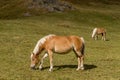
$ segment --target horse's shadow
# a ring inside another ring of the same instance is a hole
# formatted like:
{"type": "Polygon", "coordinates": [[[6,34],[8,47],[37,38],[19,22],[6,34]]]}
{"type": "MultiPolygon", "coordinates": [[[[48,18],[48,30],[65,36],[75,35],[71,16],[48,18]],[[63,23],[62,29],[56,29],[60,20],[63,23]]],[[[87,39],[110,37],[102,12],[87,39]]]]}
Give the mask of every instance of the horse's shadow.
{"type": "MultiPolygon", "coordinates": [[[[53,67],[57,69],[55,70],[58,70],[68,68],[77,68],[77,65],[57,65],[59,66],[55,66],[53,67]]],[[[86,70],[88,70],[93,69],[98,67],[95,65],[88,64],[84,64],[85,71],[86,70]]],[[[42,70],[49,69],[49,67],[43,67],[42,70]]]]}

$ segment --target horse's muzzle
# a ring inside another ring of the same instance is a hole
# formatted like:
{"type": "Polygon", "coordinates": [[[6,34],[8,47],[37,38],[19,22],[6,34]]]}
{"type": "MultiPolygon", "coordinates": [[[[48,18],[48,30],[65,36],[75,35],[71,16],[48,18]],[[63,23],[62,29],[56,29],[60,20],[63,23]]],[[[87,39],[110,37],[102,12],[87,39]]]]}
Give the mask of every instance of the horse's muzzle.
{"type": "Polygon", "coordinates": [[[34,70],[35,70],[35,65],[31,65],[30,68],[34,70]]]}

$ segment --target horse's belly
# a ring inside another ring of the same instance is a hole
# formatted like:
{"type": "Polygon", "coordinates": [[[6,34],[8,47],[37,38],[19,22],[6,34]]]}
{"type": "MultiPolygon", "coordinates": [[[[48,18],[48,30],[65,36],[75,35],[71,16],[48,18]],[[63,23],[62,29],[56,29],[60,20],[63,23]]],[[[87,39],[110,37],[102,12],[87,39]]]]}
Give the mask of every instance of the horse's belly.
{"type": "Polygon", "coordinates": [[[57,53],[64,53],[69,52],[72,48],[72,46],[69,46],[64,45],[60,46],[55,46],[54,52],[55,51],[57,53]]]}

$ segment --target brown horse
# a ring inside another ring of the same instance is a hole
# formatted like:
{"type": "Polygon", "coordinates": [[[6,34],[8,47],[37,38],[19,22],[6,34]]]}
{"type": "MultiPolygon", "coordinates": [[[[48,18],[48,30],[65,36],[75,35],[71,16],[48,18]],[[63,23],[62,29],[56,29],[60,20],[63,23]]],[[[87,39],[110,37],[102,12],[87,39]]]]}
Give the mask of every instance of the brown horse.
{"type": "Polygon", "coordinates": [[[98,35],[102,34],[100,35],[102,35],[102,40],[104,40],[105,42],[106,38],[106,30],[103,28],[95,28],[93,29],[92,38],[94,38],[96,41],[98,39],[98,35]]]}
{"type": "Polygon", "coordinates": [[[49,55],[50,64],[50,68],[49,71],[52,71],[53,67],[53,59],[52,57],[53,53],[61,53],[63,54],[69,52],[71,50],[73,50],[77,56],[78,60],[78,68],[75,70],[79,70],[79,69],[83,70],[84,68],[83,61],[84,63],[83,59],[84,61],[84,51],[85,47],[84,40],[82,37],[74,36],[59,36],[51,34],[49,35],[48,35],[40,39],[37,43],[34,49],[32,54],[31,55],[31,64],[30,66],[33,70],[39,61],[39,54],[44,50],[46,52],[44,56],[42,57],[40,63],[41,61],[39,68],[40,69],[42,69],[43,59],[47,57],[49,55]]]}

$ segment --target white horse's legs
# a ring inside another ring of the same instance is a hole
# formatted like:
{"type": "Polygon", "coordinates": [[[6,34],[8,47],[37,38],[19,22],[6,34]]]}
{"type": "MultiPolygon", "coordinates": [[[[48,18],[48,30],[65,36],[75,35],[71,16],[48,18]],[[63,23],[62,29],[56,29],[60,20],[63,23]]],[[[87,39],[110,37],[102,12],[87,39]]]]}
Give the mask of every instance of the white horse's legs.
{"type": "Polygon", "coordinates": [[[106,33],[103,33],[102,36],[102,40],[104,40],[105,42],[106,38],[106,33]]]}
{"type": "Polygon", "coordinates": [[[106,41],[104,40],[106,40],[104,35],[103,37],[102,35],[102,40],[106,41]]]}
{"type": "Polygon", "coordinates": [[[103,39],[105,42],[106,38],[106,33],[104,33],[104,37],[103,39]]]}
{"type": "Polygon", "coordinates": [[[98,35],[95,35],[95,40],[99,39],[98,38],[98,35]]]}
{"type": "Polygon", "coordinates": [[[104,40],[104,37],[102,35],[102,40],[104,40]]]}
{"type": "Polygon", "coordinates": [[[106,41],[106,40],[105,36],[103,40],[106,41]]]}
{"type": "Polygon", "coordinates": [[[45,55],[41,58],[41,62],[39,67],[40,71],[42,69],[43,61],[48,55],[46,52],[45,55]]]}

